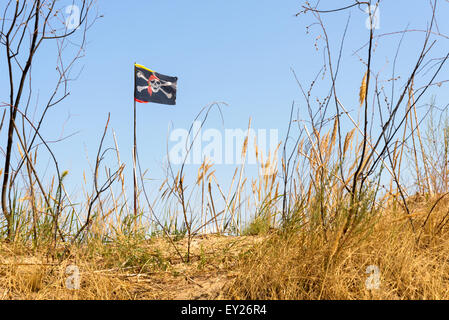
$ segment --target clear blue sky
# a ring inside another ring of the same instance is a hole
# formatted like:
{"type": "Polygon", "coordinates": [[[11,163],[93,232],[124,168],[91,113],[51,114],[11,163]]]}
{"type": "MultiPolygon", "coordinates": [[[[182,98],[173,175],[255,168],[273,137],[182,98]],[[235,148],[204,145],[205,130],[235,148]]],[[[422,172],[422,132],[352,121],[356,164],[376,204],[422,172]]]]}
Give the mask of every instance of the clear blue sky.
{"type": "MultiPolygon", "coordinates": [[[[302,97],[291,71],[292,67],[305,86],[311,81],[322,66],[322,50],[316,51],[314,45],[319,29],[313,27],[308,35],[305,27],[314,21],[310,15],[295,17],[303,2],[299,0],[270,1],[266,0],[223,1],[213,0],[187,1],[183,0],[161,1],[146,0],[120,1],[99,0],[97,5],[100,14],[104,16],[89,30],[85,56],[78,64],[84,69],[77,81],[70,85],[71,96],[49,113],[44,134],[48,140],[57,139],[64,129],[64,136],[79,130],[78,134],[63,142],[53,146],[62,170],[69,170],[68,185],[73,192],[80,191],[83,182],[82,173],[90,174],[86,154],[93,161],[107,115],[111,113],[110,127],[116,132],[123,161],[127,164],[126,174],[132,187],[131,155],[133,115],[133,63],[137,62],[161,73],[179,77],[177,105],[173,107],[154,104],[138,104],[138,136],[140,157],[143,167],[149,169],[151,178],[159,179],[163,177],[162,162],[166,152],[167,132],[171,122],[174,128],[187,128],[202,107],[213,101],[224,101],[230,106],[223,109],[225,123],[223,127],[217,114],[213,115],[207,125],[221,130],[225,128],[246,128],[251,116],[254,128],[279,129],[281,136],[285,133],[291,105],[294,99],[300,107],[304,107],[302,97]]],[[[355,8],[345,12],[323,15],[335,51],[350,11],[351,17],[341,70],[339,91],[343,102],[352,110],[357,110],[358,92],[365,70],[354,51],[364,44],[368,31],[365,27],[366,14],[355,8]]],[[[379,34],[403,30],[408,24],[415,29],[425,28],[430,18],[429,1],[384,0],[381,5],[379,34]]],[[[43,49],[36,59],[33,73],[36,97],[39,88],[39,101],[43,101],[54,78],[55,48],[50,46],[43,49]]],[[[397,72],[410,71],[410,62],[415,60],[418,54],[418,45],[425,35],[418,33],[405,37],[397,72]]],[[[376,68],[380,71],[383,65],[393,60],[394,48],[400,37],[382,38],[376,53],[376,68]]],[[[438,26],[441,33],[449,34],[449,3],[440,0],[438,26]]],[[[351,1],[329,1],[321,1],[320,7],[328,9],[351,3],[351,1]]],[[[449,48],[447,40],[441,39],[435,55],[440,56],[449,48]]],[[[234,167],[219,166],[217,176],[227,177],[234,167]]],[[[5,85],[5,63],[1,62],[1,86],[5,85]]],[[[437,100],[441,103],[449,101],[447,91],[445,97],[439,96],[437,100]]],[[[1,91],[0,101],[7,101],[6,91],[1,91]]],[[[362,58],[367,58],[365,50],[360,52],[362,58]]],[[[107,144],[112,147],[112,140],[109,136],[107,144]]]]}

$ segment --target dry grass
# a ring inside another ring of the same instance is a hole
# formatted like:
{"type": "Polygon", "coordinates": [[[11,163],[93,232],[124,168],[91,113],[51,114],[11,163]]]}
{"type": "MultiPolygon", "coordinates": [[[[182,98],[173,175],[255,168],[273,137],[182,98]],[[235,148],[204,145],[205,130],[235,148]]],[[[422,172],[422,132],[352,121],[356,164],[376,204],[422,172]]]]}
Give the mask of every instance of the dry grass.
{"type": "MultiPolygon", "coordinates": [[[[367,232],[360,236],[350,236],[336,254],[332,256],[333,243],[319,240],[314,234],[303,232],[286,235],[279,234],[274,236],[262,246],[255,249],[254,254],[239,262],[239,276],[227,289],[227,295],[234,299],[330,299],[334,300],[345,299],[386,299],[393,300],[424,299],[449,299],[449,233],[446,227],[440,230],[439,225],[447,213],[447,201],[440,202],[424,228],[417,228],[415,234],[411,229],[407,219],[400,218],[404,213],[391,207],[382,213],[382,218],[367,232]],[[368,290],[365,283],[370,275],[365,272],[370,265],[378,266],[380,273],[380,287],[376,290],[368,290]],[[416,241],[421,233],[420,242],[416,241]]],[[[411,204],[416,215],[415,226],[423,224],[430,209],[437,199],[411,204]]]]}
{"type": "MultiPolygon", "coordinates": [[[[191,244],[191,263],[183,263],[170,243],[166,239],[158,238],[137,243],[125,240],[110,244],[99,244],[86,247],[71,248],[69,256],[62,261],[55,258],[63,248],[52,252],[31,251],[25,247],[2,243],[0,250],[0,299],[98,299],[102,300],[131,299],[312,299],[380,299],[397,300],[420,299],[449,299],[449,230],[440,223],[446,219],[449,198],[439,196],[431,199],[416,196],[409,199],[409,206],[413,213],[415,232],[413,232],[402,208],[396,203],[390,203],[387,210],[383,211],[380,218],[366,223],[362,229],[342,239],[336,251],[334,242],[339,236],[338,232],[329,232],[326,240],[317,233],[309,232],[305,229],[292,232],[283,232],[279,230],[263,236],[237,236],[233,237],[214,235],[195,237],[191,244]],[[65,285],[67,277],[65,270],[68,265],[77,265],[81,273],[80,290],[68,290],[65,285]],[[367,266],[376,265],[380,271],[380,289],[368,290],[365,284],[369,276],[366,272],[367,266]]],[[[187,238],[175,242],[181,248],[186,248],[187,238]]]]}
{"type": "MultiPolygon", "coordinates": [[[[70,257],[62,261],[58,261],[46,252],[32,252],[25,248],[2,243],[0,250],[0,300],[19,300],[23,299],[40,300],[68,299],[73,300],[119,300],[150,299],[206,299],[225,298],[222,288],[236,275],[233,271],[240,257],[256,243],[261,241],[263,237],[228,237],[212,235],[193,239],[191,249],[191,262],[187,264],[182,262],[168,242],[163,239],[155,239],[127,247],[123,243],[105,245],[94,248],[72,248],[70,257]],[[68,289],[66,285],[67,278],[66,269],[70,265],[76,265],[80,271],[80,288],[76,290],[68,289]]],[[[182,247],[187,239],[178,241],[182,247]]]]}

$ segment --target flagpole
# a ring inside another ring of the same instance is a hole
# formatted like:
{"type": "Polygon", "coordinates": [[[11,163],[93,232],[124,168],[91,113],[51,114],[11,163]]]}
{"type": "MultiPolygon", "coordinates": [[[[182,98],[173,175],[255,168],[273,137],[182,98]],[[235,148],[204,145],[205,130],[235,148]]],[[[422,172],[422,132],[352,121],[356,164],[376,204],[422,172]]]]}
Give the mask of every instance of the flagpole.
{"type": "MultiPolygon", "coordinates": [[[[136,170],[137,152],[136,150],[137,146],[137,139],[136,128],[137,124],[136,119],[136,105],[135,94],[134,97],[134,126],[133,124],[134,130],[134,136],[133,157],[133,167],[134,187],[134,221],[135,227],[136,229],[137,219],[137,174],[136,170]]],[[[136,74],[136,72],[135,63],[134,65],[134,70],[136,74]]],[[[136,88],[136,83],[134,83],[134,88],[136,88]]],[[[136,78],[134,75],[134,79],[136,78]]]]}

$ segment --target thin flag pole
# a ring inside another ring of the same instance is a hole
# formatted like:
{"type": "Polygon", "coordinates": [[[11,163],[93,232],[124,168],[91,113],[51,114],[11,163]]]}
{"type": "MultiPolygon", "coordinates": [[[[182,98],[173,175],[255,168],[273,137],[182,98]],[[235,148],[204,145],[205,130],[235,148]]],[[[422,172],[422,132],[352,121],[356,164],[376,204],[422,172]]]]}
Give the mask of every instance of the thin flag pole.
{"type": "MultiPolygon", "coordinates": [[[[133,166],[134,188],[134,221],[135,227],[136,229],[137,219],[137,175],[136,168],[137,150],[136,152],[137,144],[137,139],[136,128],[137,124],[136,117],[136,106],[135,93],[134,95],[134,136],[133,157],[133,166]]],[[[136,78],[136,71],[135,62],[134,64],[134,83],[136,78]]],[[[134,84],[134,90],[136,90],[136,84],[135,82],[134,84]]]]}

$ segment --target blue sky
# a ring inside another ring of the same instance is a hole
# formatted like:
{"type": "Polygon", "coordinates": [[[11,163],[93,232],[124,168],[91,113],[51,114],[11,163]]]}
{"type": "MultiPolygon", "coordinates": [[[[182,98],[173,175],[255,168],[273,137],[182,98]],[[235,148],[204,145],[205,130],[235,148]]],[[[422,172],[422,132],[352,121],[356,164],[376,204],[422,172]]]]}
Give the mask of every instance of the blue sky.
{"type": "MultiPolygon", "coordinates": [[[[305,28],[313,22],[311,15],[295,17],[303,2],[298,0],[269,1],[265,0],[224,1],[212,0],[186,1],[182,0],[162,1],[145,0],[119,1],[98,0],[97,6],[102,18],[89,30],[85,56],[78,65],[82,72],[77,80],[70,85],[71,96],[49,113],[43,133],[49,141],[78,131],[73,137],[53,146],[62,170],[69,170],[67,181],[70,190],[76,193],[81,190],[83,170],[90,174],[87,155],[92,162],[109,112],[111,116],[110,127],[115,130],[123,162],[127,163],[126,174],[132,187],[131,155],[133,114],[133,63],[137,62],[161,73],[179,78],[177,105],[173,107],[154,104],[138,104],[138,138],[140,159],[143,167],[149,169],[150,177],[157,180],[163,178],[162,162],[166,152],[169,124],[176,128],[188,128],[201,108],[214,101],[225,101],[229,106],[223,108],[224,127],[217,113],[212,115],[206,126],[219,129],[246,128],[251,116],[254,128],[278,129],[281,137],[285,134],[292,100],[299,108],[304,107],[301,93],[292,74],[293,68],[304,85],[310,83],[322,66],[322,50],[316,51],[314,45],[320,29],[314,26],[308,34],[305,28]]],[[[357,109],[358,92],[365,70],[359,58],[352,53],[365,43],[369,32],[365,27],[366,14],[354,8],[345,12],[323,15],[333,50],[337,50],[349,13],[351,17],[341,69],[339,91],[342,99],[352,111],[357,109]]],[[[380,8],[380,28],[376,33],[387,33],[404,29],[409,24],[412,29],[424,29],[430,18],[429,1],[384,0],[380,8]]],[[[36,59],[33,74],[35,85],[35,102],[39,91],[39,101],[43,101],[54,81],[55,47],[50,45],[43,48],[36,59]]],[[[405,37],[398,66],[398,72],[409,72],[411,62],[416,59],[424,33],[413,33],[405,37]]],[[[376,68],[388,70],[394,57],[394,46],[398,43],[400,36],[383,37],[376,52],[376,68]]],[[[438,16],[438,27],[441,33],[449,34],[449,21],[443,18],[449,14],[449,3],[440,1],[438,16]]],[[[441,39],[435,49],[435,56],[441,56],[449,48],[447,40],[441,39]]],[[[217,175],[226,179],[234,169],[223,165],[218,168],[217,175]]],[[[321,8],[336,8],[336,1],[321,1],[321,8]]],[[[5,85],[5,66],[2,61],[0,85],[5,85]]],[[[443,96],[437,96],[437,102],[448,101],[447,89],[443,96]]],[[[0,100],[7,101],[8,96],[2,90],[0,100]]],[[[360,52],[361,58],[367,58],[365,50],[360,52]]],[[[317,43],[321,48],[324,42],[320,38],[317,43]]],[[[340,6],[352,1],[338,1],[340,6]]],[[[113,147],[110,135],[106,142],[113,147]]]]}

